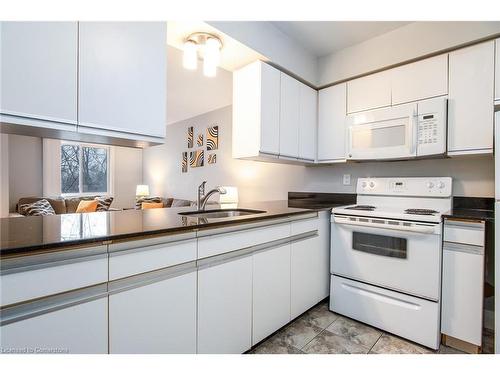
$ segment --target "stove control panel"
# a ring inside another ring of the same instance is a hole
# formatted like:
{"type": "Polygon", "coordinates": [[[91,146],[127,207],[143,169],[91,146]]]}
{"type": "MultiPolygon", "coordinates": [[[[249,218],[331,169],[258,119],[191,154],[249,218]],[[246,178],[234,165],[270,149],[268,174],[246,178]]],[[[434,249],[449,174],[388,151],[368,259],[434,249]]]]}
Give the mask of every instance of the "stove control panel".
{"type": "Polygon", "coordinates": [[[357,182],[357,194],[367,195],[409,196],[434,197],[450,197],[452,193],[452,177],[414,177],[406,178],[360,178],[357,182]]]}

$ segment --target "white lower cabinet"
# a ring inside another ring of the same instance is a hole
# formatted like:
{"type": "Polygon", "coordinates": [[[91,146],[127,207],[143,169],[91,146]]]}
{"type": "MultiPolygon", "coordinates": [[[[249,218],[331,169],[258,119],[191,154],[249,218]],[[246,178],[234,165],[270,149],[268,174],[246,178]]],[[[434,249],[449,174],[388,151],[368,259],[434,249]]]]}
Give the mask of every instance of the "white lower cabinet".
{"type": "Polygon", "coordinates": [[[290,321],[290,242],[281,246],[259,252],[253,255],[253,321],[252,344],[256,344],[286,324],[290,321]]]}
{"type": "Polygon", "coordinates": [[[196,284],[197,276],[195,270],[188,273],[110,295],[109,300],[109,319],[110,353],[132,354],[136,353],[157,354],[196,353],[196,284]]]}
{"type": "Polygon", "coordinates": [[[104,297],[96,300],[79,304],[2,326],[0,337],[0,346],[3,353],[38,353],[103,354],[108,353],[108,303],[107,298],[104,297]]]}
{"type": "Polygon", "coordinates": [[[251,347],[252,325],[252,255],[229,261],[199,269],[198,275],[198,353],[211,353],[230,354],[243,353],[251,347]]]}
{"type": "Polygon", "coordinates": [[[316,220],[320,226],[318,235],[291,243],[291,319],[295,318],[325,298],[329,295],[329,225],[328,220],[316,220]]]}
{"type": "Polygon", "coordinates": [[[484,246],[485,226],[484,222],[470,222],[446,220],[444,226],[443,259],[442,298],[441,333],[454,338],[480,347],[482,343],[483,309],[484,263],[484,246]]]}

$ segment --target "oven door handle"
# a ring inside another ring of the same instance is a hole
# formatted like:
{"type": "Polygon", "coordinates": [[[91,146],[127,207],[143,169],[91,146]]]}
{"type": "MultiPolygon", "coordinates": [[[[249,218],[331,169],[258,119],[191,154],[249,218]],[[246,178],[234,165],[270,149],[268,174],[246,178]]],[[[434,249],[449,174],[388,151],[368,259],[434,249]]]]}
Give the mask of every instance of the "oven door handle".
{"type": "Polygon", "coordinates": [[[334,221],[336,224],[354,226],[360,226],[376,228],[393,230],[424,234],[431,234],[435,233],[435,225],[423,226],[418,226],[414,225],[406,227],[401,225],[397,225],[385,224],[374,223],[370,221],[365,222],[361,222],[357,221],[354,222],[346,221],[350,219],[338,217],[334,217],[334,221]]]}

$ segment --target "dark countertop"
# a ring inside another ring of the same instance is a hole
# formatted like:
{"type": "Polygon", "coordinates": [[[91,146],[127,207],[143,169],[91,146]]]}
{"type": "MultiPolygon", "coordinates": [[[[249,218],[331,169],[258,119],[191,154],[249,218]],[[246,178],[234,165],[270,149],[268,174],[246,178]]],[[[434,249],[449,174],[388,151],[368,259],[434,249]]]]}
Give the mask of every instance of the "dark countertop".
{"type": "Polygon", "coordinates": [[[442,216],[449,219],[474,220],[483,220],[489,222],[494,222],[494,208],[495,198],[469,197],[453,197],[453,209],[442,216]]]}
{"type": "Polygon", "coordinates": [[[357,195],[350,193],[330,193],[308,192],[288,192],[288,202],[289,206],[321,210],[326,210],[335,207],[356,204],[357,195]]]}
{"type": "Polygon", "coordinates": [[[237,207],[266,211],[265,213],[253,214],[236,217],[206,219],[179,215],[180,212],[195,211],[194,207],[183,207],[145,210],[132,210],[101,212],[84,214],[69,214],[38,217],[17,217],[0,219],[0,257],[28,255],[78,245],[86,245],[99,244],[103,241],[131,239],[146,235],[171,234],[200,230],[208,228],[236,225],[249,222],[290,216],[321,209],[313,207],[298,207],[291,202],[285,200],[279,201],[248,203],[241,203],[237,207]]]}

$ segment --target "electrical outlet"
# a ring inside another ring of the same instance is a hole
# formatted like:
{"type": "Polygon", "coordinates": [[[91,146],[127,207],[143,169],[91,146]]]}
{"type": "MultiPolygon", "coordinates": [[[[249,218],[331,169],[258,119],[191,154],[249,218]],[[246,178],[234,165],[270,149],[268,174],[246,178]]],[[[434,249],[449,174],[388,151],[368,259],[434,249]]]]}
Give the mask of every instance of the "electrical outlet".
{"type": "Polygon", "coordinates": [[[349,174],[344,174],[343,177],[343,185],[350,185],[351,183],[351,175],[349,174]]]}

